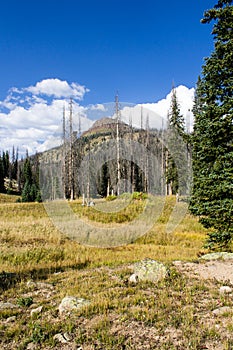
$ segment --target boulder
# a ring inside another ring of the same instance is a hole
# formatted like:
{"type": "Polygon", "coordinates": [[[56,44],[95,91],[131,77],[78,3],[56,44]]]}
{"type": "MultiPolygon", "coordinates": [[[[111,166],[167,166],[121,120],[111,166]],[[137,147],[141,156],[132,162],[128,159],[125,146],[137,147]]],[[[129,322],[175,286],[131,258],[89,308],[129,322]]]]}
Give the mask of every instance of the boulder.
{"type": "Polygon", "coordinates": [[[134,264],[134,273],[137,277],[138,281],[148,281],[157,282],[163,279],[167,276],[168,272],[168,270],[165,265],[155,260],[148,258],[134,264]]]}
{"type": "Polygon", "coordinates": [[[11,303],[9,302],[7,302],[3,303],[5,302],[0,302],[0,310],[9,309],[19,308],[19,306],[11,303]]]}
{"type": "Polygon", "coordinates": [[[225,252],[215,252],[213,253],[209,253],[204,255],[200,257],[200,259],[207,260],[217,260],[221,259],[224,260],[228,260],[233,259],[233,253],[225,252]]]}
{"type": "Polygon", "coordinates": [[[227,313],[229,313],[233,311],[231,307],[225,306],[218,308],[212,311],[213,314],[217,316],[221,316],[227,313]]]}
{"type": "Polygon", "coordinates": [[[74,296],[67,296],[63,298],[59,306],[59,311],[60,315],[64,314],[65,313],[69,313],[72,311],[78,310],[87,305],[91,302],[83,298],[78,298],[74,296]]]}
{"type": "Polygon", "coordinates": [[[219,290],[220,294],[228,294],[232,293],[233,289],[231,287],[227,286],[221,286],[219,290]]]}

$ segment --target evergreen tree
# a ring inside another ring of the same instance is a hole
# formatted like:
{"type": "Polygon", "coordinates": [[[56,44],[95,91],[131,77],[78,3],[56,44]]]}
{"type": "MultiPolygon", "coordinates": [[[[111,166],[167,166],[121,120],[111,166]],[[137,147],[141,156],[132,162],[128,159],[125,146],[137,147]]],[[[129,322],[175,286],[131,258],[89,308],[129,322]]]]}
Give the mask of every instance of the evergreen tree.
{"type": "Polygon", "coordinates": [[[17,180],[18,164],[18,148],[15,153],[15,149],[13,145],[12,153],[11,168],[11,175],[12,179],[17,180]]]}
{"type": "Polygon", "coordinates": [[[107,191],[109,180],[109,174],[108,165],[106,161],[101,168],[99,172],[97,187],[98,192],[101,196],[106,197],[107,195],[107,191]]]}
{"type": "Polygon", "coordinates": [[[0,193],[1,193],[5,192],[4,181],[4,170],[2,157],[0,155],[0,193]]]}
{"type": "Polygon", "coordinates": [[[25,161],[23,169],[23,175],[25,183],[24,184],[22,194],[22,202],[32,202],[36,200],[41,201],[41,199],[37,184],[35,182],[32,171],[31,163],[29,158],[28,157],[25,161]]]}
{"type": "Polygon", "coordinates": [[[31,197],[31,185],[28,180],[27,180],[25,184],[24,185],[22,193],[22,202],[31,202],[33,201],[31,197]]]}
{"type": "Polygon", "coordinates": [[[186,184],[186,177],[187,173],[185,164],[187,160],[186,157],[186,150],[184,142],[185,138],[184,117],[181,115],[175,88],[173,88],[172,91],[171,107],[168,116],[168,123],[167,140],[168,154],[166,174],[166,180],[167,184],[171,189],[172,194],[178,193],[178,190],[181,194],[185,194],[186,184]]]}
{"type": "Polygon", "coordinates": [[[9,153],[8,151],[4,152],[6,151],[3,151],[2,157],[4,172],[4,177],[9,177],[9,170],[10,166],[9,153]]]}
{"type": "Polygon", "coordinates": [[[202,71],[202,76],[199,80],[196,92],[194,112],[195,119],[194,130],[192,141],[193,151],[193,191],[190,205],[190,209],[192,213],[199,216],[201,221],[205,227],[212,228],[208,235],[207,245],[211,248],[229,248],[232,239],[233,231],[233,118],[233,13],[232,0],[220,0],[214,8],[205,12],[202,22],[207,23],[214,21],[212,34],[214,35],[214,51],[205,61],[202,71]]]}
{"type": "Polygon", "coordinates": [[[28,157],[25,161],[23,170],[23,174],[24,176],[25,182],[27,182],[31,185],[33,181],[32,172],[31,163],[28,157]]]}
{"type": "Polygon", "coordinates": [[[176,90],[173,86],[172,90],[172,94],[170,111],[169,116],[169,124],[168,128],[173,129],[177,131],[179,135],[183,137],[185,131],[184,130],[184,119],[183,115],[181,115],[180,111],[180,107],[178,101],[176,93],[176,90]]]}

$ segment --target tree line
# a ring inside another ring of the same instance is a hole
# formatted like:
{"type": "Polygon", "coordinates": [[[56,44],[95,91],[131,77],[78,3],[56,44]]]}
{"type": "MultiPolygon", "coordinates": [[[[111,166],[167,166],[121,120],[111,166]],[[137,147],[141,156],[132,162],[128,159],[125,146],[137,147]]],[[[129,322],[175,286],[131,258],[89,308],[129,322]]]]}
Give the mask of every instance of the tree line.
{"type": "Polygon", "coordinates": [[[19,195],[21,196],[21,202],[26,202],[41,201],[41,197],[39,187],[39,160],[37,155],[30,157],[26,151],[26,157],[19,159],[18,150],[13,146],[11,154],[8,150],[0,152],[0,193],[3,193],[19,195]]]}

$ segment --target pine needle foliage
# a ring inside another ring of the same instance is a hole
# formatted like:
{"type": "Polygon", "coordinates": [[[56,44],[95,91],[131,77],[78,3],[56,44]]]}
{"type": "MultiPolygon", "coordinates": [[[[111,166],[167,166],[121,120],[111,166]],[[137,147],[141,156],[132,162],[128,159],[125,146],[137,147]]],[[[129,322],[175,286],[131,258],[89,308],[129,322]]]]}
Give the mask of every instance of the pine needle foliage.
{"type": "Polygon", "coordinates": [[[212,32],[214,39],[214,50],[209,57],[205,59],[205,63],[202,69],[202,76],[198,81],[195,100],[194,112],[195,120],[194,131],[192,140],[193,152],[193,190],[190,208],[192,213],[199,216],[201,221],[206,228],[210,228],[207,241],[207,247],[214,249],[228,249],[232,240],[233,234],[233,11],[232,0],[220,0],[214,8],[205,12],[202,23],[209,23],[214,21],[213,31],[212,32]]]}

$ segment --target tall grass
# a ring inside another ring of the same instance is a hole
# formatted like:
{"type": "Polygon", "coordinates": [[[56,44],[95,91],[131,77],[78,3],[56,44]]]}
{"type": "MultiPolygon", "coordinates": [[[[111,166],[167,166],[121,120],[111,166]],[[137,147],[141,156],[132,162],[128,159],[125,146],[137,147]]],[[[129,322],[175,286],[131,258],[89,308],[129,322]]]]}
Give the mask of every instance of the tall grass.
{"type": "MultiPolygon", "coordinates": [[[[201,350],[208,343],[209,348],[217,348],[220,344],[224,350],[231,349],[232,313],[224,317],[224,333],[221,327],[221,320],[217,319],[219,327],[214,327],[211,310],[222,305],[233,305],[230,295],[219,299],[219,285],[188,278],[181,275],[172,267],[171,262],[178,259],[191,260],[196,258],[205,237],[205,232],[196,219],[188,214],[172,233],[166,233],[166,225],[175,203],[174,197],[168,197],[161,215],[150,232],[131,244],[115,248],[104,249],[82,246],[68,238],[58,231],[46,213],[43,204],[35,203],[0,203],[0,281],[2,289],[0,297],[0,301],[9,301],[20,304],[18,309],[0,310],[0,348],[9,349],[26,350],[29,343],[34,343],[38,349],[52,349],[61,347],[53,338],[56,333],[68,332],[73,342],[91,348],[111,350],[135,349],[180,349],[201,350]],[[150,282],[133,285],[128,282],[132,263],[147,257],[163,261],[170,269],[170,275],[156,285],[150,282]],[[68,317],[58,317],[58,306],[62,298],[67,295],[73,295],[91,300],[90,304],[68,317]],[[29,279],[45,281],[53,285],[53,289],[48,291],[33,288],[26,284],[29,279]],[[30,317],[30,307],[43,306],[43,313],[30,317]],[[10,316],[16,316],[15,322],[5,322],[10,316]],[[34,302],[32,306],[26,305],[27,299],[34,302]],[[6,283],[8,277],[13,283],[6,283]]],[[[82,208],[80,201],[70,203],[75,212],[91,220],[96,219],[95,209],[82,208]]],[[[142,210],[144,203],[133,201],[128,209],[129,219],[135,216],[135,206],[142,210]]],[[[105,222],[111,213],[101,213],[101,220],[105,222]]],[[[126,210],[121,209],[120,216],[126,210]]]]}
{"type": "MultiPolygon", "coordinates": [[[[172,234],[167,234],[165,228],[171,211],[175,203],[173,197],[168,197],[165,204],[164,209],[159,219],[155,224],[151,231],[139,239],[134,243],[126,246],[109,249],[94,248],[82,246],[66,237],[55,227],[50,219],[47,215],[42,203],[4,203],[0,204],[0,215],[1,219],[0,228],[0,270],[15,272],[23,272],[38,269],[63,269],[71,267],[84,265],[93,266],[109,265],[113,266],[131,262],[146,257],[150,257],[165,261],[170,261],[176,259],[193,259],[201,248],[205,236],[205,232],[196,219],[187,214],[183,221],[172,234]]],[[[96,220],[106,223],[113,221],[120,222],[133,219],[142,210],[144,205],[143,201],[134,201],[125,209],[119,212],[108,213],[97,211],[93,208],[83,208],[80,201],[70,204],[76,213],[77,212],[91,220],[96,220]]],[[[5,197],[1,195],[0,200],[5,197]]],[[[11,202],[13,197],[9,197],[11,202]]]]}

